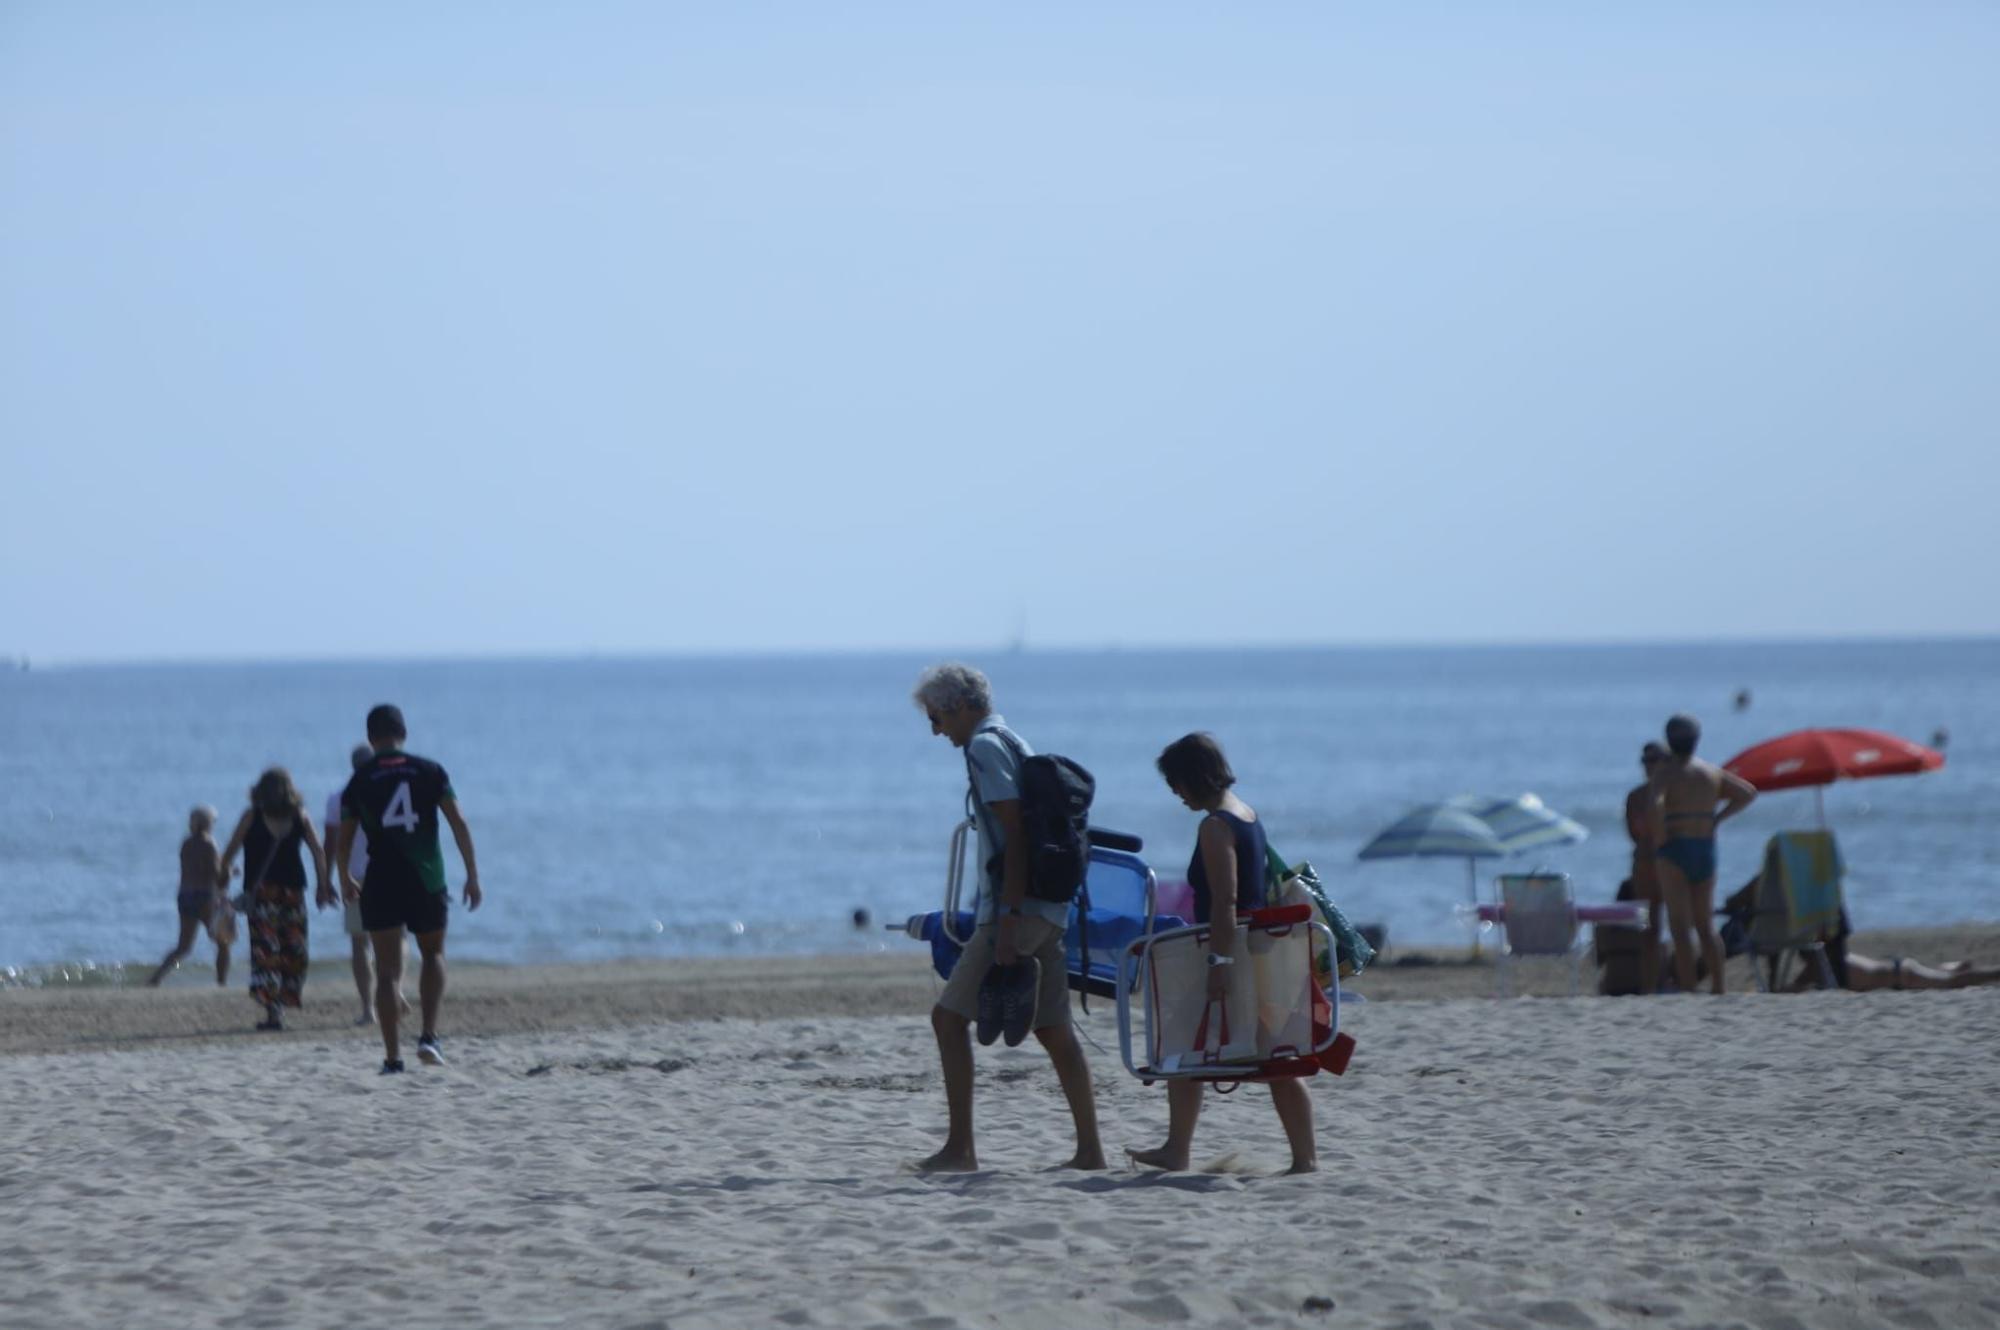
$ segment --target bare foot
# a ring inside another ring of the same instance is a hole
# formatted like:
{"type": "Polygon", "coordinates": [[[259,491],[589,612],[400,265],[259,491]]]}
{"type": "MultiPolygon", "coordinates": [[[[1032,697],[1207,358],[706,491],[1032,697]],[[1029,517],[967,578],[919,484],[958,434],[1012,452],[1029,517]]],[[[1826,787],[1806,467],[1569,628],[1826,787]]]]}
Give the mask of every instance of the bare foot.
{"type": "Polygon", "coordinates": [[[1135,1150],[1128,1148],[1126,1152],[1132,1163],[1143,1166],[1157,1168],[1167,1171],[1186,1171],[1189,1164],[1188,1156],[1184,1154],[1174,1155],[1164,1146],[1153,1150],[1135,1150]]]}
{"type": "Polygon", "coordinates": [[[1067,1169],[1083,1171],[1100,1171],[1109,1167],[1100,1147],[1086,1150],[1080,1148],[1072,1158],[1057,1166],[1060,1169],[1067,1169]]]}
{"type": "Polygon", "coordinates": [[[1318,1172],[1316,1158],[1302,1161],[1295,1160],[1283,1176],[1291,1176],[1315,1173],[1318,1172]]]}
{"type": "Polygon", "coordinates": [[[919,1162],[916,1166],[919,1172],[934,1173],[975,1172],[978,1168],[975,1152],[948,1147],[919,1162]]]}

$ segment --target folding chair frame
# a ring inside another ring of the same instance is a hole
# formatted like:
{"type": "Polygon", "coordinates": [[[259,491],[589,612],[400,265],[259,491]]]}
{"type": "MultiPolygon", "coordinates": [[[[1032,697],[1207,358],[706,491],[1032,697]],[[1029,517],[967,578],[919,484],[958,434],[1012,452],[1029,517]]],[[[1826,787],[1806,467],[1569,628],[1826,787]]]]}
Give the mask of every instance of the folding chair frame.
{"type": "MultiPolygon", "coordinates": [[[[1163,1069],[1138,1062],[1133,1047],[1134,1024],[1131,1008],[1134,997],[1145,992],[1152,951],[1162,943],[1188,937],[1204,939],[1213,931],[1210,924],[1196,924],[1150,934],[1131,943],[1125,954],[1118,991],[1118,1023],[1121,1057],[1128,1072],[1143,1080],[1194,1080],[1226,1082],[1309,1076],[1321,1069],[1316,1060],[1339,1041],[1339,986],[1337,974],[1330,989],[1322,990],[1330,1009],[1327,1031],[1307,1048],[1282,1050],[1261,1061],[1218,1063],[1163,1069]]],[[[1296,906],[1251,912],[1238,922],[1239,929],[1261,929],[1284,937],[1297,927],[1319,934],[1329,948],[1334,944],[1331,932],[1323,923],[1310,918],[1310,906],[1296,906]]],[[[1153,1003],[1144,1001],[1140,1026],[1146,1051],[1156,1047],[1153,1003]]]]}

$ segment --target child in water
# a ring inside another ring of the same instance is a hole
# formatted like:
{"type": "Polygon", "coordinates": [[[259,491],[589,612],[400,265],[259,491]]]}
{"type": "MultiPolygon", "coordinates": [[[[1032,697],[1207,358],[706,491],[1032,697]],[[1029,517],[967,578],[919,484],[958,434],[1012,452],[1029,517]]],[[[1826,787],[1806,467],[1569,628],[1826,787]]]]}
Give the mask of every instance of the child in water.
{"type": "Polygon", "coordinates": [[[157,987],[191,951],[198,928],[209,925],[217,946],[216,977],[218,985],[226,986],[230,960],[230,944],[234,934],[232,909],[217,885],[220,853],[211,834],[217,814],[213,809],[203,805],[190,811],[188,835],[180,846],[180,870],[177,896],[180,930],[177,945],[169,952],[147,983],[157,987]]]}

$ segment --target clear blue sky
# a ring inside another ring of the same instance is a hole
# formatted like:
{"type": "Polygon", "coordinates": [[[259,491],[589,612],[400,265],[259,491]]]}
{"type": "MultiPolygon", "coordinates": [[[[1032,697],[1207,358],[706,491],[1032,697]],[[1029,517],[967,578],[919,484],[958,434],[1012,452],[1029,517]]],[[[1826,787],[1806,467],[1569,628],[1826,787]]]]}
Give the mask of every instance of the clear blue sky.
{"type": "Polygon", "coordinates": [[[0,25],[0,653],[79,658],[983,646],[1026,630],[1041,645],[1578,640],[2000,632],[2000,519],[2000,8],[1985,4],[1248,6],[118,5],[14,2],[0,25]]]}

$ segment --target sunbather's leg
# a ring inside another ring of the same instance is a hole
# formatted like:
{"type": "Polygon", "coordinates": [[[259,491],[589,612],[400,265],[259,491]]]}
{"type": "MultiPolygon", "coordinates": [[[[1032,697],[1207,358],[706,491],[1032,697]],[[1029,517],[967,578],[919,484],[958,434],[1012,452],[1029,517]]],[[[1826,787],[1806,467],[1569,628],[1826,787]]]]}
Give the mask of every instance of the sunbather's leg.
{"type": "Polygon", "coordinates": [[[1133,1163],[1174,1171],[1184,1171],[1189,1165],[1192,1138],[1200,1114],[1205,1085],[1199,1080],[1177,1079],[1168,1082],[1169,1128],[1166,1144],[1151,1150],[1126,1150],[1133,1163]]]}
{"type": "Polygon", "coordinates": [[[1695,991],[1695,958],[1688,885],[1679,868],[1663,858],[1658,865],[1658,876],[1674,953],[1674,970],[1680,992],[1691,993],[1695,991]]]}
{"type": "Polygon", "coordinates": [[[1715,881],[1711,879],[1703,883],[1690,885],[1687,895],[1690,915],[1700,942],[1703,958],[1714,995],[1724,994],[1724,964],[1726,956],[1714,922],[1713,899],[1715,881]]]}
{"type": "Polygon", "coordinates": [[[1074,1121],[1077,1142],[1076,1153],[1063,1167],[1097,1171],[1106,1167],[1097,1121],[1092,1083],[1087,1061],[1071,1026],[1066,1023],[1043,1026],[1034,1033],[1047,1052],[1056,1071],[1074,1121]]]}
{"type": "Polygon", "coordinates": [[[1273,1102],[1285,1131],[1292,1155],[1291,1174],[1313,1173],[1317,1168],[1311,1100],[1303,1079],[1287,1078],[1271,1081],[1270,1088],[1273,1102]]]}
{"type": "Polygon", "coordinates": [[[938,1045],[948,1108],[948,1136],[943,1148],[917,1165],[923,1171],[969,1172],[978,1168],[973,1137],[973,1058],[968,1019],[939,1005],[932,1010],[932,1022],[938,1045]]]}
{"type": "Polygon", "coordinates": [[[2000,967],[1975,968],[1966,962],[1947,963],[1934,966],[1906,959],[1893,962],[1896,971],[1887,987],[1918,990],[1950,989],[2000,982],[2000,967]]]}

